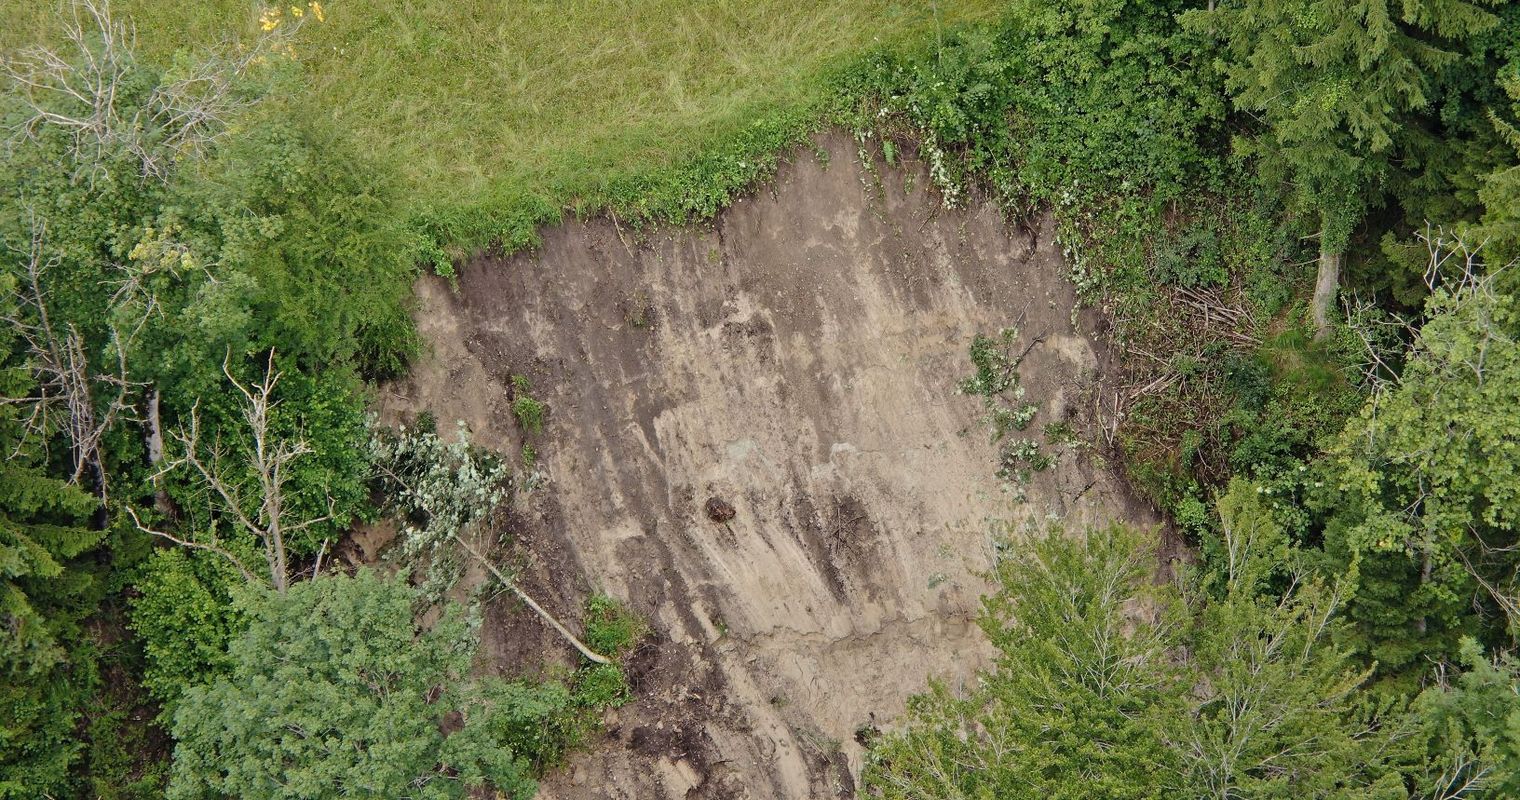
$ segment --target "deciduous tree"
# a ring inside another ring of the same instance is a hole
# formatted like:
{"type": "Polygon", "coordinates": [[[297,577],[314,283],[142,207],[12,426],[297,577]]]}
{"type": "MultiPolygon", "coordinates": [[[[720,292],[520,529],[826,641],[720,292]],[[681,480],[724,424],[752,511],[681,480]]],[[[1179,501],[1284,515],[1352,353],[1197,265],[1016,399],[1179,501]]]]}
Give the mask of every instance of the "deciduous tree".
{"type": "Polygon", "coordinates": [[[1520,317],[1514,296],[1502,289],[1496,277],[1479,273],[1475,250],[1460,244],[1437,250],[1431,267],[1446,272],[1425,308],[1428,316],[1396,382],[1377,390],[1330,448],[1325,470],[1326,493],[1317,500],[1328,513],[1323,539],[1334,570],[1349,573],[1356,583],[1347,609],[1358,645],[1388,672],[1422,664],[1424,656],[1455,658],[1461,636],[1475,636],[1489,646],[1510,643],[1520,631],[1520,583],[1520,425],[1520,317]]]}

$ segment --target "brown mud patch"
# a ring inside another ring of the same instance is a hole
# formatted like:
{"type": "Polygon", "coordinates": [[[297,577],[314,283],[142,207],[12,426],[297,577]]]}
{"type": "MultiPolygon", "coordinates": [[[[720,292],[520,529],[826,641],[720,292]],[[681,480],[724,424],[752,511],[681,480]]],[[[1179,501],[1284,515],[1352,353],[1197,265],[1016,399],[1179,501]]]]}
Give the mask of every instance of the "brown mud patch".
{"type": "MultiPolygon", "coordinates": [[[[1081,451],[1045,444],[1059,458],[1030,483],[1027,502],[1015,503],[994,475],[995,455],[977,398],[956,395],[972,335],[1017,325],[1025,342],[1044,336],[1020,369],[1030,399],[1041,407],[1031,431],[1065,418],[1080,424],[1087,389],[1101,383],[1108,358],[1089,332],[1097,320],[1078,314],[1049,219],[1016,228],[989,205],[943,211],[921,166],[862,165],[851,139],[824,136],[827,166],[809,155],[783,167],[767,191],[737,203],[708,226],[634,236],[611,221],[574,222],[548,230],[537,253],[472,260],[460,270],[457,291],[438,278],[420,281],[418,323],[431,351],[407,381],[386,388],[379,405],[388,422],[431,410],[444,430],[463,419],[479,443],[515,455],[526,439],[537,450],[543,483],[506,516],[524,586],[546,606],[573,621],[586,594],[596,589],[624,599],[651,621],[655,633],[627,665],[638,699],[609,717],[607,738],[544,781],[544,798],[817,798],[854,796],[863,752],[855,734],[864,725],[887,725],[931,676],[962,685],[987,661],[988,648],[973,622],[996,540],[1051,517],[1078,526],[1119,518],[1153,521],[1113,475],[1081,451]],[[509,408],[516,374],[549,409],[542,433],[524,436],[509,408]]],[[[570,653],[530,615],[498,599],[487,616],[485,651],[492,667],[509,672],[570,653]]]]}

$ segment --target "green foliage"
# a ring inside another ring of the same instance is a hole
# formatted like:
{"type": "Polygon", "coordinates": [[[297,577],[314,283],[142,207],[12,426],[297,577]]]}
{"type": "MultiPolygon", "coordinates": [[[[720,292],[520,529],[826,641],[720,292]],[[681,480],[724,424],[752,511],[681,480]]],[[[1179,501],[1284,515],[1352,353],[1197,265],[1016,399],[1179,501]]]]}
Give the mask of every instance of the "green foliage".
{"type": "Polygon", "coordinates": [[[590,728],[587,717],[579,710],[575,694],[562,683],[551,681],[539,684],[486,681],[479,688],[479,710],[473,711],[488,741],[522,757],[530,763],[536,772],[558,765],[569,751],[582,744],[590,728]]]}
{"type": "Polygon", "coordinates": [[[409,552],[422,552],[439,547],[483,520],[508,497],[509,467],[493,454],[470,444],[467,427],[460,420],[452,443],[444,441],[436,432],[401,428],[394,431],[372,424],[369,448],[376,470],[379,488],[404,520],[403,536],[409,552]]]}
{"type": "Polygon", "coordinates": [[[1500,798],[1520,795],[1520,693],[1520,667],[1512,653],[1489,659],[1474,639],[1464,639],[1458,656],[1464,669],[1449,680],[1443,680],[1422,692],[1415,704],[1430,742],[1430,773],[1426,782],[1447,797],[1459,797],[1458,790],[1470,785],[1479,790],[1474,796],[1500,798]]]}
{"type": "Polygon", "coordinates": [[[970,356],[975,372],[958,385],[959,393],[981,397],[987,412],[987,420],[992,428],[992,443],[999,445],[997,477],[1016,488],[1022,498],[1022,485],[1028,483],[1033,473],[1046,469],[1050,463],[1050,458],[1041,451],[1038,443],[1028,438],[1008,439],[1009,434],[1026,430],[1036,414],[1039,406],[1023,401],[1025,390],[1019,379],[1018,367],[1023,357],[1039,340],[1035,340],[1016,356],[1012,351],[1020,333],[1014,328],[1001,330],[996,338],[976,334],[970,346],[970,356]]]}
{"type": "Polygon", "coordinates": [[[1007,548],[997,570],[998,590],[985,600],[981,624],[998,653],[994,665],[962,696],[939,684],[910,702],[906,730],[873,741],[863,779],[871,796],[886,798],[1293,797],[1404,797],[1404,720],[1398,707],[1369,703],[1357,692],[1365,675],[1327,641],[1337,600],[1334,591],[1312,582],[1263,595],[1287,543],[1264,509],[1246,496],[1220,505],[1230,536],[1213,596],[1153,584],[1154,554],[1139,533],[1119,528],[1089,532],[1085,540],[1053,533],[1007,548]]]}
{"type": "Polygon", "coordinates": [[[605,594],[594,594],[586,600],[584,622],[585,634],[584,641],[594,651],[614,659],[622,658],[642,639],[650,633],[647,622],[627,607],[605,594]]]}
{"type": "Polygon", "coordinates": [[[50,611],[68,611],[78,595],[86,593],[91,580],[85,575],[70,574],[69,563],[99,543],[103,535],[80,524],[94,511],[98,501],[74,486],[40,475],[36,470],[9,464],[0,473],[0,563],[0,612],[11,635],[7,637],[0,655],[9,677],[36,676],[66,658],[56,639],[58,620],[49,620],[50,611]]]}
{"type": "Polygon", "coordinates": [[[998,653],[994,667],[963,697],[938,684],[910,702],[906,731],[884,735],[873,747],[862,779],[869,791],[882,798],[1004,797],[1009,798],[1163,797],[1162,773],[1175,770],[1175,759],[1146,717],[1152,708],[1177,705],[1180,697],[1165,654],[1177,632],[1176,601],[1149,588],[1150,557],[1135,533],[1114,529],[1092,532],[1086,544],[1051,533],[1010,547],[997,569],[998,591],[986,598],[980,624],[998,653]],[[1160,624],[1132,626],[1127,619],[1131,605],[1152,604],[1164,619],[1160,624]]]}
{"type": "MultiPolygon", "coordinates": [[[[186,325],[198,323],[205,337],[199,341],[187,335],[178,345],[201,348],[200,354],[182,356],[187,366],[219,363],[222,349],[251,354],[276,349],[305,369],[351,364],[369,378],[398,375],[416,346],[407,307],[417,245],[407,230],[394,179],[336,134],[291,121],[275,109],[248,120],[210,158],[187,169],[152,230],[183,231],[183,244],[211,265],[215,284],[191,280],[183,290],[189,298],[182,317],[186,325]],[[241,326],[225,325],[229,316],[247,322],[241,326]]],[[[176,380],[175,387],[187,392],[197,385],[176,380]]],[[[176,350],[160,357],[171,370],[176,350]]]]}
{"type": "Polygon", "coordinates": [[[1225,346],[1194,333],[1183,347],[1196,348],[1201,358],[1172,367],[1186,378],[1135,404],[1118,433],[1126,467],[1141,488],[1179,518],[1188,508],[1189,530],[1200,532],[1209,525],[1197,511],[1210,491],[1227,483],[1233,475],[1251,476],[1284,490],[1297,479],[1324,439],[1337,433],[1362,402],[1358,388],[1340,376],[1340,357],[1296,327],[1269,337],[1255,348],[1225,346]]]}
{"type": "Polygon", "coordinates": [[[226,674],[230,664],[227,647],[248,625],[247,616],[232,604],[232,593],[244,580],[224,558],[207,552],[174,548],[157,550],[140,569],[130,607],[131,628],[141,642],[146,657],[141,683],[154,700],[170,710],[187,688],[226,674]]]}
{"type": "Polygon", "coordinates": [[[1210,222],[1199,219],[1175,233],[1170,232],[1156,245],[1154,275],[1167,284],[1187,288],[1203,288],[1226,285],[1229,277],[1218,233],[1210,222]]]}
{"type": "Polygon", "coordinates": [[[90,745],[86,770],[88,778],[90,796],[99,800],[156,800],[163,797],[169,776],[169,763],[163,756],[162,736],[146,708],[113,708],[93,716],[86,732],[90,745]]]}
{"type": "Polygon", "coordinates": [[[1167,737],[1187,754],[1181,782],[1185,795],[1268,798],[1353,796],[1375,798],[1405,798],[1405,745],[1408,722],[1398,701],[1382,701],[1360,690],[1371,671],[1355,663],[1352,653],[1331,643],[1342,599],[1340,589],[1303,576],[1288,555],[1288,537],[1252,485],[1237,480],[1217,502],[1222,534],[1218,549],[1207,562],[1216,587],[1197,615],[1187,649],[1193,674],[1189,721],[1167,737]]]}
{"type": "MultiPolygon", "coordinates": [[[[77,486],[46,476],[42,455],[24,439],[20,406],[0,403],[0,444],[8,458],[0,468],[0,628],[5,632],[0,638],[0,798],[30,798],[41,792],[62,793],[81,746],[72,734],[82,701],[95,686],[94,648],[82,625],[101,598],[103,581],[89,561],[105,535],[89,524],[100,503],[77,486]]],[[[28,396],[34,390],[29,373],[15,361],[14,330],[0,330],[0,389],[6,398],[28,396]]],[[[0,273],[0,303],[8,302],[6,276],[0,273]]]]}
{"type": "Polygon", "coordinates": [[[633,697],[623,669],[614,663],[605,665],[589,665],[578,671],[575,677],[574,696],[575,702],[584,708],[597,710],[622,706],[633,697]]]}
{"type": "Polygon", "coordinates": [[[995,27],[952,31],[920,51],[878,53],[845,76],[843,93],[857,110],[844,116],[858,129],[875,130],[882,120],[900,120],[921,135],[920,150],[948,204],[955,205],[973,179],[984,181],[1003,200],[1069,201],[1095,193],[1149,188],[1172,196],[1211,161],[1206,155],[1209,132],[1222,120],[1223,106],[1198,40],[1177,27],[1172,17],[1185,7],[1176,3],[1115,0],[1030,0],[1014,4],[995,27]]]}
{"type": "Polygon", "coordinates": [[[67,785],[69,771],[80,750],[73,731],[81,701],[94,686],[93,649],[81,625],[99,600],[99,579],[80,558],[99,543],[103,534],[84,525],[96,504],[95,498],[26,466],[23,459],[14,459],[0,470],[0,621],[6,632],[0,645],[0,784],[0,797],[31,798],[39,791],[57,792],[67,785]]]}
{"type": "MultiPolygon", "coordinates": [[[[1487,110],[1487,116],[1497,135],[1508,148],[1509,153],[1495,165],[1491,173],[1484,175],[1476,194],[1486,210],[1474,239],[1488,242],[1491,263],[1504,264],[1520,260],[1520,42],[1512,38],[1507,53],[1508,62],[1499,70],[1495,84],[1503,93],[1503,100],[1496,100],[1487,110]]],[[[1520,18],[1520,9],[1511,8],[1507,23],[1513,32],[1516,18],[1520,18]]]]}
{"type": "Polygon", "coordinates": [[[1049,456],[1041,451],[1039,444],[1032,439],[1021,438],[1003,443],[999,448],[996,474],[999,479],[1007,483],[1020,485],[1027,484],[1032,478],[1034,473],[1043,471],[1049,467],[1052,462],[1049,456]]]}
{"type": "Polygon", "coordinates": [[[1520,544],[1520,478],[1514,454],[1520,445],[1520,397],[1514,389],[1520,385],[1520,321],[1513,296],[1496,291],[1493,279],[1480,279],[1434,293],[1427,307],[1428,317],[1398,382],[1376,393],[1330,449],[1324,467],[1326,490],[1314,501],[1327,517],[1323,535],[1330,570],[1349,573],[1357,583],[1347,614],[1355,622],[1353,642],[1389,672],[1416,667],[1425,657],[1454,658],[1465,635],[1492,645],[1520,633],[1512,606],[1517,593],[1515,545],[1520,544]]]}
{"type": "MultiPolygon", "coordinates": [[[[363,386],[353,374],[341,369],[307,374],[295,369],[296,359],[277,357],[271,364],[280,374],[271,399],[266,447],[282,442],[305,441],[311,452],[294,459],[283,471],[287,480],[281,499],[287,527],[294,528],[295,521],[323,520],[287,534],[285,544],[293,556],[311,556],[326,542],[337,542],[355,521],[372,521],[375,513],[368,490],[373,470],[366,444],[369,435],[363,386]]],[[[238,490],[246,517],[257,520],[265,495],[253,456],[255,441],[247,418],[248,400],[225,379],[192,406],[202,430],[201,448],[220,452],[223,479],[238,490]]],[[[251,540],[220,506],[224,499],[211,493],[201,476],[186,464],[167,473],[164,487],[182,512],[181,527],[198,532],[215,531],[222,540],[251,540]]],[[[245,380],[261,381],[271,361],[244,366],[245,380]]],[[[183,444],[172,440],[165,445],[170,459],[182,455],[183,444]]]]}
{"type": "MultiPolygon", "coordinates": [[[[378,377],[398,373],[414,345],[406,306],[416,244],[397,203],[396,184],[346,140],[293,117],[243,113],[209,121],[207,148],[172,148],[159,102],[168,83],[210,64],[203,90],[229,79],[238,98],[254,99],[267,85],[226,71],[216,55],[182,53],[168,70],[123,49],[119,82],[110,86],[108,124],[120,126],[95,146],[75,129],[44,123],[31,136],[11,135],[22,113],[19,86],[6,85],[0,103],[9,141],[0,168],[0,243],[11,257],[0,268],[0,287],[8,302],[31,245],[38,243],[42,307],[15,308],[21,325],[35,325],[44,310],[55,330],[77,333],[81,380],[94,388],[95,418],[102,419],[111,381],[122,381],[124,412],[101,434],[102,465],[83,485],[114,501],[107,514],[144,502],[153,485],[137,414],[161,394],[163,428],[173,457],[173,433],[196,408],[206,441],[220,448],[230,476],[246,490],[252,475],[238,475],[251,447],[225,367],[243,381],[260,372],[268,352],[278,350],[286,377],[273,425],[278,437],[306,437],[316,452],[291,464],[286,507],[308,519],[334,510],[332,522],[311,527],[289,544],[296,554],[308,553],[370,512],[360,376],[378,377]]],[[[66,792],[58,777],[87,743],[86,777],[108,783],[93,794],[154,793],[153,769],[111,745],[112,730],[144,731],[154,711],[107,704],[81,621],[134,577],[132,625],[147,647],[142,669],[151,697],[164,703],[225,667],[224,644],[242,623],[228,605],[229,576],[198,556],[162,552],[137,571],[145,537],[122,532],[121,518],[95,520],[112,530],[111,551],[78,558],[105,534],[84,528],[86,511],[44,512],[45,537],[36,540],[27,517],[3,528],[41,543],[12,571],[32,607],[48,616],[56,599],[74,596],[53,623],[55,664],[28,677],[26,694],[7,691],[18,727],[38,710],[29,704],[46,696],[46,724],[25,734],[27,758],[52,760],[23,779],[25,797],[66,792]],[[46,592],[32,592],[32,570],[45,579],[46,592]],[[51,567],[31,556],[51,555],[51,567]]],[[[71,452],[67,431],[52,423],[8,465],[2,491],[41,495],[46,475],[73,472],[56,454],[71,452]]],[[[218,519],[203,493],[172,473],[162,482],[186,539],[211,529],[218,519]]],[[[38,360],[14,360],[7,337],[1,362],[6,453],[14,446],[9,416],[33,390],[12,380],[42,367],[38,360]]],[[[81,106],[63,93],[52,93],[53,110],[72,114],[81,106]]],[[[103,639],[119,633],[118,622],[97,620],[103,639]]],[[[101,59],[104,45],[88,43],[93,58],[101,59]]],[[[263,491],[244,491],[252,503],[262,502],[263,491]]],[[[111,679],[137,680],[136,667],[111,679]]]]}
{"type": "Polygon", "coordinates": [[[1383,0],[1353,4],[1312,0],[1247,0],[1187,14],[1191,29],[1216,33],[1223,43],[1223,67],[1237,108],[1258,115],[1268,129],[1263,137],[1245,142],[1247,148],[1262,148],[1265,168],[1282,175],[1297,208],[1317,220],[1321,248],[1332,253],[1344,252],[1354,227],[1369,205],[1376,204],[1391,169],[1396,143],[1409,138],[1413,113],[1430,107],[1435,74],[1458,59],[1455,50],[1461,40],[1491,28],[1498,20],[1475,4],[1464,2],[1405,2],[1397,7],[1383,0]]]}
{"type": "Polygon", "coordinates": [[[332,798],[354,795],[425,798],[461,798],[488,783],[509,798],[528,798],[536,791],[530,764],[558,744],[544,726],[569,703],[563,686],[511,687],[474,680],[469,673],[473,642],[455,614],[428,630],[418,629],[413,618],[414,591],[398,581],[363,572],[354,577],[334,576],[296,584],[283,594],[248,587],[238,603],[251,619],[248,628],[229,646],[230,675],[185,691],[173,721],[177,747],[169,797],[332,798]],[[459,715],[459,725],[443,725],[450,715],[459,715]]]}
{"type": "Polygon", "coordinates": [[[1013,356],[1011,350],[1019,334],[1017,329],[1010,328],[1000,331],[996,339],[980,334],[975,335],[970,346],[970,357],[976,373],[962,381],[958,388],[961,393],[992,399],[1011,389],[1017,396],[1022,396],[1018,381],[1017,367],[1021,359],[1013,356]]]}
{"type": "MultiPolygon", "coordinates": [[[[416,246],[400,208],[394,178],[358,154],[351,141],[265,106],[217,122],[206,132],[216,143],[201,151],[171,150],[158,133],[132,130],[117,139],[140,138],[135,150],[110,138],[98,149],[75,147],[73,130],[45,124],[34,138],[18,137],[3,166],[0,233],[7,245],[23,249],[37,231],[46,230],[41,242],[48,316],[57,330],[78,330],[90,376],[111,377],[121,354],[130,377],[128,402],[145,405],[150,388],[161,394],[165,432],[185,422],[192,409],[200,409],[206,437],[226,444],[228,461],[247,455],[236,395],[223,370],[244,381],[258,374],[272,350],[287,374],[277,428],[282,436],[301,430],[316,450],[291,479],[293,510],[326,512],[328,496],[336,501],[334,521],[307,531],[313,542],[294,542],[294,550],[308,551],[369,511],[364,489],[362,404],[356,373],[371,377],[397,374],[416,345],[407,309],[416,246]],[[139,150],[167,166],[150,178],[139,174],[139,150]]],[[[180,75],[125,52],[124,88],[111,95],[120,119],[140,119],[158,91],[180,75]]],[[[139,478],[144,462],[140,436],[118,425],[108,435],[107,470],[139,478]]],[[[195,525],[205,526],[211,515],[201,500],[170,482],[170,490],[195,525]]],[[[267,88],[247,76],[212,71],[216,81],[229,81],[246,96],[267,88]]]]}
{"type": "MultiPolygon", "coordinates": [[[[86,753],[80,764],[81,786],[88,786],[88,796],[100,800],[155,800],[163,797],[169,775],[168,752],[172,744],[157,723],[156,715],[140,683],[144,660],[137,643],[129,638],[121,638],[104,647],[99,659],[100,683],[84,714],[83,738],[87,743],[86,753]]],[[[114,628],[121,623],[114,607],[104,615],[103,623],[114,628]]]]}
{"type": "Polygon", "coordinates": [[[375,490],[386,499],[386,511],[396,513],[402,523],[401,535],[403,556],[408,566],[424,565],[423,594],[436,602],[459,580],[463,565],[454,543],[459,537],[469,535],[509,497],[510,468],[499,456],[470,444],[467,427],[460,420],[453,442],[445,442],[431,427],[427,428],[389,430],[372,422],[368,453],[375,467],[375,490]]]}
{"type": "Polygon", "coordinates": [[[524,375],[513,375],[511,379],[512,385],[512,399],[511,410],[520,427],[525,433],[536,434],[541,431],[544,417],[547,412],[547,406],[531,396],[531,383],[524,375]]]}

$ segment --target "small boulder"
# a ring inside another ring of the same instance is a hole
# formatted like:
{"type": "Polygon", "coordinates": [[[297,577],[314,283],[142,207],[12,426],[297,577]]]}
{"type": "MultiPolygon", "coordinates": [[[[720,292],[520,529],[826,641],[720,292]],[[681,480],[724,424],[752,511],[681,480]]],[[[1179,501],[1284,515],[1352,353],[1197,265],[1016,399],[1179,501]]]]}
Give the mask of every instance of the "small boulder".
{"type": "Polygon", "coordinates": [[[717,522],[728,522],[736,516],[736,511],[734,507],[725,501],[717,497],[710,497],[705,504],[705,511],[710,520],[717,522]]]}

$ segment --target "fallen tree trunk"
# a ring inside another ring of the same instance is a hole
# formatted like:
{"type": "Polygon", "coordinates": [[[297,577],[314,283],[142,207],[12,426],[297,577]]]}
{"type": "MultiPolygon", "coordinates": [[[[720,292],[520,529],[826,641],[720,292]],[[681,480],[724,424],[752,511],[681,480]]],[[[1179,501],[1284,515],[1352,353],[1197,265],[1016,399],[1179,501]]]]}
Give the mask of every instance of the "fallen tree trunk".
{"type": "Polygon", "coordinates": [[[586,658],[597,664],[611,664],[611,660],[593,651],[519,587],[484,556],[456,533],[453,537],[466,551],[483,565],[502,583],[555,630],[586,658]]]}

